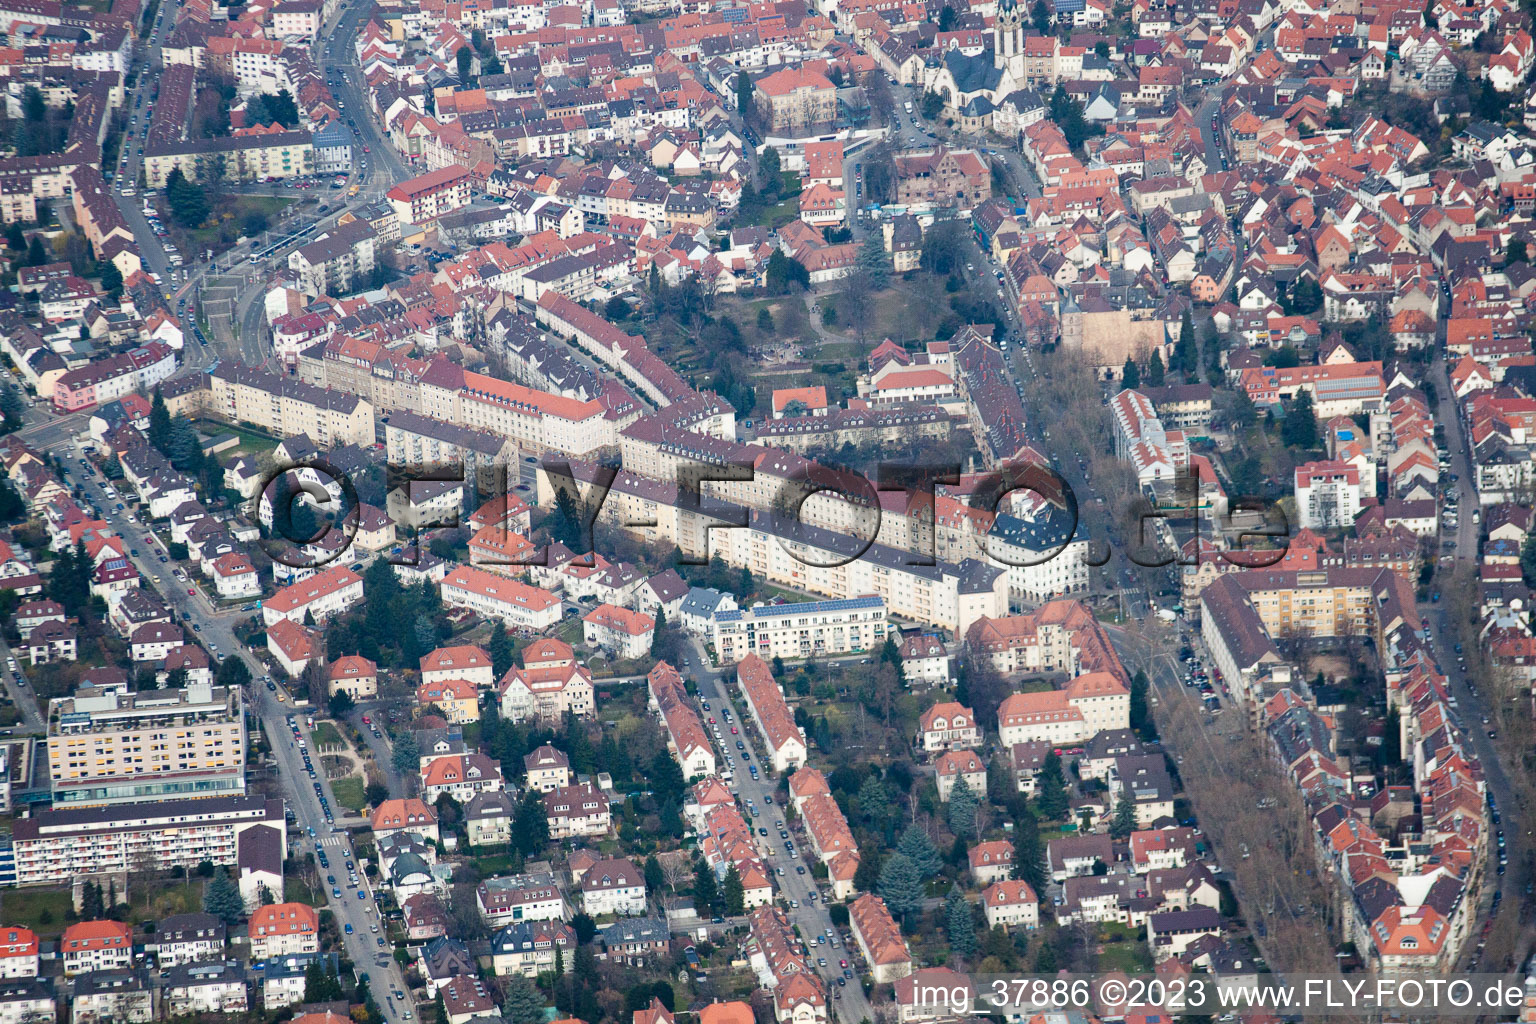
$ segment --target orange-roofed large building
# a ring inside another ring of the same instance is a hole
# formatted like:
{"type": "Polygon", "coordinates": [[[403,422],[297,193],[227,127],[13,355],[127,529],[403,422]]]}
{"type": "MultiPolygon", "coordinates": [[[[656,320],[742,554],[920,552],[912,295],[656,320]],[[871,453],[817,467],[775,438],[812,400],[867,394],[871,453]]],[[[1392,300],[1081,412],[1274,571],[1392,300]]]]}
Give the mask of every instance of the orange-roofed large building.
{"type": "Polygon", "coordinates": [[[346,692],[355,701],[371,698],[377,695],[377,667],[374,662],[359,655],[348,655],[339,658],[330,665],[328,671],[328,691],[332,696],[339,692],[346,692]]]}
{"type": "Polygon", "coordinates": [[[307,616],[317,624],[346,611],[362,600],[364,590],[362,577],[345,566],[332,566],[310,577],[283,588],[263,603],[262,610],[264,625],[270,627],[281,619],[302,623],[307,616]]]}
{"type": "Polygon", "coordinates": [[[836,88],[826,77],[813,71],[798,67],[784,69],[759,78],[753,88],[753,103],[771,135],[791,135],[807,133],[833,124],[837,116],[836,88]]]}
{"type": "Polygon", "coordinates": [[[1452,929],[1447,919],[1432,907],[1426,905],[1414,910],[1398,906],[1389,907],[1369,926],[1370,942],[1368,961],[1385,973],[1437,973],[1449,966],[1443,962],[1452,929]]]}
{"type": "Polygon", "coordinates": [[[766,742],[774,772],[794,771],[804,765],[807,754],[806,736],[795,722],[784,695],[767,662],[752,653],[737,664],[738,682],[753,722],[766,742]]]}
{"type": "Polygon", "coordinates": [[[853,894],[853,874],[857,869],[859,851],[846,819],[836,801],[830,794],[818,793],[807,797],[798,804],[811,849],[822,863],[826,863],[835,898],[844,899],[853,894]]]}
{"type": "Polygon", "coordinates": [[[525,666],[510,668],[501,681],[499,703],[502,717],[510,722],[519,722],[531,718],[553,723],[561,722],[566,715],[588,717],[595,712],[594,692],[590,671],[575,661],[527,664],[525,651],[525,666]]]}
{"type": "Polygon", "coordinates": [[[131,929],[128,925],[118,921],[97,920],[77,923],[65,929],[59,942],[59,949],[63,959],[65,976],[70,977],[87,972],[125,970],[132,966],[133,947],[131,929]]]}
{"type": "Polygon", "coordinates": [[[423,682],[417,689],[417,704],[423,707],[434,706],[441,710],[444,718],[451,724],[462,724],[478,721],[480,717],[479,692],[473,684],[463,679],[449,678],[431,682],[423,682]]]}
{"type": "Polygon", "coordinates": [[[824,987],[818,978],[808,972],[787,975],[774,990],[775,1019],[782,1024],[821,1024],[827,1020],[827,999],[824,987]]]}
{"type": "Polygon", "coordinates": [[[39,969],[39,941],[35,932],[25,927],[0,927],[0,978],[32,978],[37,976],[39,969]]]}
{"type": "Polygon", "coordinates": [[[1065,689],[1009,695],[998,708],[999,737],[1005,748],[1010,749],[1016,744],[1039,741],[1055,744],[1083,742],[1102,731],[1129,728],[1129,689],[1115,676],[1106,672],[1094,672],[1071,679],[1065,689]]]}
{"type": "Polygon", "coordinates": [[[797,813],[803,814],[803,804],[811,797],[818,795],[830,795],[830,788],[823,773],[814,767],[806,766],[793,774],[789,780],[789,789],[791,804],[797,813]]]}
{"type": "Polygon", "coordinates": [[[484,617],[503,621],[509,627],[533,630],[545,629],[559,623],[561,606],[559,599],[545,590],[472,566],[460,566],[442,581],[441,592],[443,603],[452,607],[466,608],[484,617]]]}
{"type": "Polygon", "coordinates": [[[935,759],[935,778],[940,800],[947,803],[957,783],[963,780],[973,794],[979,795],[985,793],[987,764],[974,750],[948,750],[935,759]]]}
{"type": "Polygon", "coordinates": [[[973,710],[956,702],[941,702],[931,706],[920,715],[916,744],[921,751],[929,753],[955,748],[973,748],[980,744],[980,731],[973,710]]]}
{"type": "Polygon", "coordinates": [[[251,915],[248,929],[252,960],[259,960],[320,951],[318,915],[313,907],[298,902],[289,902],[260,907],[251,915]]]}
{"type": "Polygon", "coordinates": [[[1128,685],[1130,678],[1110,644],[1108,635],[1085,604],[1075,599],[1062,599],[1048,602],[1032,612],[1012,616],[979,618],[966,630],[965,645],[972,654],[988,658],[995,669],[1006,675],[1023,672],[1076,674],[1103,671],[1117,675],[1128,685]]]}
{"type": "Polygon", "coordinates": [[[605,603],[599,605],[583,617],[583,638],[588,645],[599,647],[617,658],[629,660],[644,657],[649,651],[654,633],[655,622],[652,616],[630,609],[605,603]]]}
{"type": "Polygon", "coordinates": [[[454,645],[436,649],[420,659],[421,682],[428,683],[449,679],[464,680],[481,689],[490,690],[496,683],[492,659],[483,649],[475,645],[454,645]]]}
{"type": "Polygon", "coordinates": [[[376,842],[388,835],[400,832],[412,832],[431,842],[439,842],[440,836],[436,814],[426,803],[417,798],[387,799],[373,811],[370,821],[376,842]]]}
{"type": "Polygon", "coordinates": [[[850,926],[876,983],[890,983],[911,973],[913,963],[899,928],[880,897],[866,892],[849,905],[850,926]]]}
{"type": "Polygon", "coordinates": [[[712,1003],[699,1011],[699,1024],[754,1024],[755,1019],[751,1005],[740,1001],[712,1003]]]}
{"type": "Polygon", "coordinates": [[[1039,899],[1030,885],[1022,880],[1003,880],[992,883],[982,894],[983,908],[989,928],[1001,927],[1008,929],[1015,927],[1034,929],[1039,925],[1039,899]]]}
{"type": "Polygon", "coordinates": [[[787,416],[826,416],[830,411],[825,386],[817,386],[777,389],[772,393],[773,418],[783,418],[787,416]]]}
{"type": "Polygon", "coordinates": [[[669,663],[661,660],[648,675],[649,705],[660,713],[668,738],[669,750],[680,765],[685,779],[709,777],[716,773],[715,752],[680,673],[669,663]]]}

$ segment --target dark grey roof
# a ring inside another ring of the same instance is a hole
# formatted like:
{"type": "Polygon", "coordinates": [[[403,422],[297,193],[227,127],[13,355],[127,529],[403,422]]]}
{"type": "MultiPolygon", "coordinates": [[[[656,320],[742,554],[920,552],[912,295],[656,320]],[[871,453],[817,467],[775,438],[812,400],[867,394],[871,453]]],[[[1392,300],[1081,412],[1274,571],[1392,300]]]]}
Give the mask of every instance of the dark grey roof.
{"type": "Polygon", "coordinates": [[[994,64],[990,50],[970,57],[957,48],[945,52],[943,63],[955,81],[957,89],[962,93],[994,92],[1002,81],[1002,71],[994,64]]]}

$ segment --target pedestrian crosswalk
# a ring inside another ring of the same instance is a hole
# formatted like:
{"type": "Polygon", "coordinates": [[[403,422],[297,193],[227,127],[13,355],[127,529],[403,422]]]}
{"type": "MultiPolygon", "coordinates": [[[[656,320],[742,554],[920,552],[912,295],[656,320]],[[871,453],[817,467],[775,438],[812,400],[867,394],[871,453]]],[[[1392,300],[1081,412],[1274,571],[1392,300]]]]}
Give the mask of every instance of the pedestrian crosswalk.
{"type": "Polygon", "coordinates": [[[346,840],[345,836],[339,835],[327,835],[319,838],[319,845],[322,847],[340,848],[346,845],[346,840]]]}

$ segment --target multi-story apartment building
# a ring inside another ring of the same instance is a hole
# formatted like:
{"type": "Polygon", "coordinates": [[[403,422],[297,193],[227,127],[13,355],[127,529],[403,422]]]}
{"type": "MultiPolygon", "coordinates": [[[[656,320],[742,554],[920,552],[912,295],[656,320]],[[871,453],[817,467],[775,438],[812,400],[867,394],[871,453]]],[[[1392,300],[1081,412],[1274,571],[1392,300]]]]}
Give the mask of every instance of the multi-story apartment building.
{"type": "Polygon", "coordinates": [[[836,89],[832,82],[818,73],[800,68],[789,68],[760,77],[754,84],[753,103],[757,113],[767,127],[769,134],[784,135],[802,134],[833,125],[837,116],[836,89]]]}
{"type": "Polygon", "coordinates": [[[175,1016],[186,1014],[227,1014],[244,1013],[249,1007],[249,991],[243,966],[237,962],[192,962],[172,966],[163,972],[164,1005],[168,1015],[175,1016]]]}
{"type": "Polygon", "coordinates": [[[884,643],[887,633],[886,603],[881,597],[872,595],[839,600],[780,604],[776,605],[760,604],[750,608],[719,612],[713,623],[713,642],[721,663],[738,662],[751,653],[763,658],[803,659],[873,650],[884,643]]]}
{"type": "Polygon", "coordinates": [[[236,864],[241,833],[254,826],[265,825],[286,836],[283,802],[255,796],[228,796],[194,800],[181,800],[89,809],[43,811],[13,823],[13,846],[18,884],[61,883],[77,876],[128,871],[149,864],[161,869],[193,868],[205,860],[219,866],[236,864]]]}
{"type": "Polygon", "coordinates": [[[850,927],[877,983],[890,983],[912,972],[913,963],[900,930],[880,897],[866,893],[849,905],[850,927]]]}
{"type": "Polygon", "coordinates": [[[471,202],[471,173],[463,166],[452,164],[400,183],[386,193],[385,197],[402,223],[425,225],[471,202]]]}
{"type": "Polygon", "coordinates": [[[522,921],[564,921],[570,914],[562,891],[553,876],[547,873],[526,873],[487,879],[477,888],[477,901],[479,912],[488,926],[496,928],[522,921]]]}
{"type": "Polygon", "coordinates": [[[282,438],[305,434],[322,450],[346,444],[371,445],[375,440],[373,405],[353,394],[319,387],[229,361],[212,368],[207,375],[207,392],[199,403],[204,413],[229,423],[248,423],[282,438]]]}
{"type": "Polygon", "coordinates": [[[1411,583],[1390,568],[1338,568],[1296,572],[1248,571],[1225,573],[1201,593],[1201,631],[1213,662],[1230,688],[1234,700],[1244,704],[1259,693],[1258,684],[1268,676],[1278,683],[1290,682],[1289,665],[1276,648],[1274,640],[1310,637],[1370,637],[1381,645],[1389,629],[1402,622],[1418,622],[1411,583]]]}
{"type": "Polygon", "coordinates": [[[313,137],[309,132],[294,131],[268,134],[255,134],[223,138],[160,142],[152,140],[145,150],[143,169],[146,187],[156,189],[162,188],[173,171],[179,169],[187,180],[195,182],[220,181],[249,182],[307,176],[316,173],[313,137]]]}
{"type": "MultiPolygon", "coordinates": [[[[866,544],[852,529],[841,532],[797,522],[773,512],[752,510],[712,500],[707,511],[680,499],[677,485],[627,472],[617,474],[598,512],[599,521],[611,523],[650,542],[675,544],[683,551],[717,557],[733,568],[745,567],[769,583],[838,599],[875,595],[884,599],[889,614],[963,633],[980,617],[1001,615],[1008,606],[1008,578],[1004,570],[970,557],[958,563],[914,564],[913,554],[878,543],[866,544]]],[[[584,494],[596,471],[590,464],[572,462],[572,473],[584,494]]],[[[768,493],[786,494],[764,470],[766,458],[757,466],[755,483],[768,493]]],[[[552,506],[557,488],[547,474],[539,474],[539,503],[552,506]]],[[[847,510],[853,503],[838,502],[847,510]]],[[[863,515],[854,518],[869,525],[863,515]]]]}
{"type": "Polygon", "coordinates": [[[685,779],[713,776],[716,769],[715,752],[679,672],[667,662],[660,660],[648,675],[648,704],[659,713],[663,727],[667,731],[669,749],[679,764],[685,779]]]}
{"type": "Polygon", "coordinates": [[[366,223],[359,220],[343,225],[289,254],[289,267],[296,272],[306,293],[317,296],[346,294],[365,285],[375,266],[376,235],[366,223]]]}
{"type": "Polygon", "coordinates": [[[649,614],[605,603],[599,605],[583,617],[583,637],[586,644],[610,652],[614,658],[629,659],[643,657],[650,648],[654,632],[655,621],[649,614]]]}
{"type": "Polygon", "coordinates": [[[516,466],[520,452],[516,442],[487,431],[473,429],[426,417],[407,410],[393,412],[385,428],[385,450],[389,465],[439,469],[445,467],[462,468],[464,481],[474,481],[484,494],[507,490],[507,479],[497,480],[498,466],[504,474],[507,466],[516,466]]]}
{"type": "Polygon", "coordinates": [[[827,787],[824,777],[816,769],[803,768],[790,778],[791,795],[804,822],[811,849],[826,867],[835,899],[845,899],[854,892],[853,881],[860,862],[860,854],[845,817],[827,787]]]}
{"type": "Polygon", "coordinates": [[[483,616],[500,619],[510,627],[537,630],[555,625],[560,620],[561,606],[558,598],[546,591],[508,577],[471,566],[460,566],[444,579],[441,586],[442,601],[448,606],[467,608],[483,616]]]}
{"type": "Polygon", "coordinates": [[[59,943],[66,977],[73,977],[84,973],[128,969],[132,964],[133,953],[132,930],[128,924],[107,920],[77,922],[65,929],[59,943]]]}
{"type": "Polygon", "coordinates": [[[509,721],[516,722],[535,717],[549,723],[563,721],[566,715],[584,717],[592,715],[595,709],[594,692],[590,671],[573,659],[563,658],[536,660],[525,651],[525,664],[509,671],[500,682],[500,704],[502,716],[509,721]]]}
{"type": "Polygon", "coordinates": [[[1352,524],[1362,508],[1363,489],[1360,466],[1336,460],[1305,462],[1294,469],[1294,492],[1300,524],[1303,529],[1322,530],[1346,528],[1352,524]]]}
{"type": "Polygon", "coordinates": [[[20,927],[0,928],[0,979],[35,978],[38,974],[40,964],[38,936],[31,929],[20,927]]]}
{"type": "Polygon", "coordinates": [[[320,947],[319,919],[315,909],[303,903],[291,902],[264,906],[252,913],[249,923],[249,934],[252,958],[256,960],[318,952],[320,947]]]}
{"type": "Polygon", "coordinates": [[[554,968],[558,953],[565,964],[571,965],[574,949],[577,944],[574,928],[560,921],[520,921],[508,925],[496,933],[491,942],[493,972],[499,976],[518,974],[531,978],[554,968]]]}
{"type": "Polygon", "coordinates": [[[120,354],[107,357],[63,373],[54,383],[52,398],[55,409],[61,413],[75,412],[111,402],[136,391],[149,391],[173,374],[177,365],[176,352],[163,342],[152,341],[145,345],[120,354]]]}
{"type": "Polygon", "coordinates": [[[213,686],[205,682],[177,690],[99,693],[94,687],[50,702],[48,748],[54,807],[58,809],[123,804],[184,798],[241,795],[245,790],[245,715],[239,689],[213,686]]]}
{"type": "Polygon", "coordinates": [[[784,695],[767,662],[756,654],[749,654],[737,664],[738,682],[752,719],[765,741],[770,757],[772,770],[782,772],[800,768],[806,762],[807,742],[803,731],[795,722],[784,695]]]}
{"type": "Polygon", "coordinates": [[[74,980],[71,1008],[71,1024],[147,1024],[154,1019],[154,991],[147,969],[124,970],[89,971],[74,980]]]}
{"type": "Polygon", "coordinates": [[[423,656],[419,661],[421,683],[425,685],[455,679],[466,681],[481,689],[491,689],[496,683],[493,664],[489,655],[480,647],[470,644],[440,647],[423,656]]]}
{"type": "Polygon", "coordinates": [[[57,1019],[57,1006],[52,979],[29,978],[0,981],[0,1024],[27,1024],[38,1021],[52,1021],[57,1019]]]}
{"type": "Polygon", "coordinates": [[[262,604],[263,621],[269,627],[284,618],[300,624],[308,615],[316,624],[343,613],[363,599],[363,578],[348,567],[337,565],[325,569],[315,575],[283,588],[262,604]]]}
{"type": "Polygon", "coordinates": [[[1076,517],[1055,506],[1047,505],[1038,515],[1028,518],[1005,514],[997,516],[984,542],[986,553],[991,559],[1006,565],[1010,606],[1038,603],[1087,590],[1089,585],[1088,538],[1076,517]]]}
{"type": "Polygon", "coordinates": [[[421,376],[419,392],[422,415],[510,439],[521,449],[538,454],[549,452],[588,458],[616,444],[616,433],[639,415],[640,406],[614,407],[596,399],[585,400],[549,393],[466,370],[442,359],[437,361],[421,376]]]}
{"type": "Polygon", "coordinates": [[[599,837],[608,835],[611,825],[611,807],[608,795],[591,782],[558,788],[546,794],[543,798],[551,839],[558,840],[579,837],[599,837]]]}

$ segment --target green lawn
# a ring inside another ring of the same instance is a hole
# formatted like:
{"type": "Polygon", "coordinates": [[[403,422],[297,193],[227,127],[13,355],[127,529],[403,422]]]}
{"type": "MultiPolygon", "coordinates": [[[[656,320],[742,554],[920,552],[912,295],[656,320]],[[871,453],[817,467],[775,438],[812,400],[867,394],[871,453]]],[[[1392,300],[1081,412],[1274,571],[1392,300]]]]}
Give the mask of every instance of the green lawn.
{"type": "Polygon", "coordinates": [[[323,751],[342,750],[346,749],[346,744],[339,732],[331,722],[321,722],[312,730],[311,739],[317,751],[323,751]]]}
{"type": "Polygon", "coordinates": [[[365,804],[364,790],[365,786],[363,780],[355,775],[331,783],[331,787],[337,803],[355,812],[361,811],[365,804]]]}
{"type": "Polygon", "coordinates": [[[477,871],[482,877],[489,877],[500,874],[509,873],[512,869],[512,858],[507,855],[488,855],[474,858],[474,864],[477,871]]]}
{"type": "Polygon", "coordinates": [[[279,442],[275,439],[243,427],[210,420],[194,421],[194,426],[202,433],[208,436],[215,436],[222,433],[236,434],[240,440],[239,446],[219,454],[231,458],[238,455],[260,455],[275,449],[279,442]]]}
{"type": "MultiPolygon", "coordinates": [[[[554,631],[554,637],[573,646],[581,645],[584,641],[584,634],[582,616],[577,616],[563,621],[554,631]]],[[[582,615],[587,614],[584,609],[582,615]]]]}
{"type": "Polygon", "coordinates": [[[159,882],[149,889],[130,892],[132,909],[130,920],[157,920],[169,916],[201,911],[204,880],[195,877],[189,882],[175,884],[159,882]]]}
{"type": "Polygon", "coordinates": [[[234,245],[239,237],[258,224],[256,218],[265,218],[268,227],[276,227],[283,209],[295,202],[295,198],[272,196],[255,196],[228,194],[210,213],[211,224],[194,230],[176,233],[187,242],[182,254],[191,263],[202,257],[203,250],[210,249],[220,252],[234,245]]]}
{"type": "Polygon", "coordinates": [[[66,916],[71,911],[71,897],[68,889],[29,889],[8,890],[0,899],[0,910],[9,924],[28,927],[44,938],[57,938],[67,925],[66,916]]]}
{"type": "Polygon", "coordinates": [[[1101,972],[1120,971],[1133,975],[1149,973],[1153,967],[1152,957],[1139,937],[1127,941],[1102,945],[1098,958],[1098,968],[1101,972]]]}

